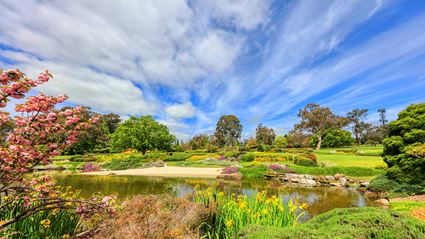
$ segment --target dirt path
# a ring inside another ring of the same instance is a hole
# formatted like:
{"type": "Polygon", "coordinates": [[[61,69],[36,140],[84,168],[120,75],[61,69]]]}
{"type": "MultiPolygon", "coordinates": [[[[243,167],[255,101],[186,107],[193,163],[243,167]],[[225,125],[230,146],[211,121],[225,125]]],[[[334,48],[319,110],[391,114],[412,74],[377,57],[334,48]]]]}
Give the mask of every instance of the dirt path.
{"type": "Polygon", "coordinates": [[[421,194],[423,195],[408,196],[410,197],[396,198],[390,199],[391,202],[395,202],[412,201],[421,202],[425,202],[425,194],[421,194]]]}
{"type": "Polygon", "coordinates": [[[144,168],[136,169],[119,170],[103,171],[94,172],[86,173],[82,173],[88,175],[106,175],[110,174],[121,175],[150,176],[175,177],[191,177],[212,178],[216,178],[221,172],[222,168],[209,168],[187,167],[180,167],[167,166],[163,167],[144,168]]]}

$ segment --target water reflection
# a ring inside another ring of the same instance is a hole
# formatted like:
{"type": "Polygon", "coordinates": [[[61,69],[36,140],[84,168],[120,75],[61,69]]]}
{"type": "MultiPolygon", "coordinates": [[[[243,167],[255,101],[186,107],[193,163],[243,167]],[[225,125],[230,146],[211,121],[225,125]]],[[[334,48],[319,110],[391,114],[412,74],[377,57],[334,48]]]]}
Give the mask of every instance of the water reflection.
{"type": "Polygon", "coordinates": [[[372,202],[363,197],[361,193],[356,190],[344,188],[328,187],[299,187],[287,185],[283,185],[274,181],[259,180],[255,181],[225,181],[213,179],[195,179],[150,177],[136,176],[108,176],[80,175],[61,173],[50,173],[62,186],[71,186],[81,191],[82,196],[87,196],[95,192],[101,192],[105,194],[111,194],[118,193],[119,197],[122,198],[140,194],[149,194],[172,193],[178,196],[183,196],[193,191],[195,185],[199,185],[204,188],[209,187],[217,187],[221,190],[228,193],[245,194],[253,194],[259,191],[265,190],[272,194],[282,197],[285,202],[296,197],[302,202],[306,202],[310,205],[304,218],[305,219],[330,210],[335,208],[356,207],[363,207],[372,205],[372,202]]]}

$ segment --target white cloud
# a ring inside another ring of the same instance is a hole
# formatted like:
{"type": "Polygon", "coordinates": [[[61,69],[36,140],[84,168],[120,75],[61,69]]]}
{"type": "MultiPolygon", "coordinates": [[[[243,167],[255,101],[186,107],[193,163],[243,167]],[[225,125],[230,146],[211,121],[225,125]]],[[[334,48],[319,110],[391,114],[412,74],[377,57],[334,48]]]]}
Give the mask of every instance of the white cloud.
{"type": "Polygon", "coordinates": [[[188,103],[181,104],[177,104],[169,106],[165,108],[165,111],[169,117],[176,119],[187,118],[191,118],[195,116],[196,112],[196,110],[190,102],[186,102],[188,103]]]}

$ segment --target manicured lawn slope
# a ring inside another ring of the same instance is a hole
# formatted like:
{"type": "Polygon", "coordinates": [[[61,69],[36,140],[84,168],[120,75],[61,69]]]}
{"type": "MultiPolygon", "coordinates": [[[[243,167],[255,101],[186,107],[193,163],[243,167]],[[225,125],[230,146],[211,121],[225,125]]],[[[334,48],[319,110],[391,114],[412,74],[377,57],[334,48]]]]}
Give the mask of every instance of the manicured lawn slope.
{"type": "Polygon", "coordinates": [[[385,209],[377,208],[348,208],[346,209],[336,209],[326,213],[319,215],[307,222],[291,228],[281,228],[253,226],[245,228],[241,234],[241,238],[250,239],[327,239],[342,238],[346,239],[353,238],[369,238],[396,239],[400,238],[405,239],[421,239],[425,238],[425,222],[413,218],[405,214],[385,209]]]}

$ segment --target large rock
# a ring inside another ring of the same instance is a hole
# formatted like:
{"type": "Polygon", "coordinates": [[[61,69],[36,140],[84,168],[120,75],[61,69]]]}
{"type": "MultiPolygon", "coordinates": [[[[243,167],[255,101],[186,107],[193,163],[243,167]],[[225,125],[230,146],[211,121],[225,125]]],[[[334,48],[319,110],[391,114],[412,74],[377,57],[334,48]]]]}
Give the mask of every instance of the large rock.
{"type": "Polygon", "coordinates": [[[347,182],[347,179],[344,177],[340,177],[338,181],[341,186],[345,186],[347,182]]]}
{"type": "Polygon", "coordinates": [[[371,183],[368,181],[363,181],[365,182],[361,182],[360,185],[362,187],[366,187],[371,183]]]}
{"type": "Polygon", "coordinates": [[[164,167],[165,165],[163,161],[162,160],[158,160],[156,161],[152,161],[145,164],[144,163],[144,167],[164,167]]]}
{"type": "Polygon", "coordinates": [[[380,198],[382,199],[375,200],[374,202],[379,204],[383,206],[389,206],[389,200],[384,198],[380,198]]]}
{"type": "Polygon", "coordinates": [[[346,177],[344,176],[346,175],[338,173],[334,175],[334,179],[337,180],[338,180],[342,177],[346,177]]]}
{"type": "Polygon", "coordinates": [[[324,179],[328,181],[335,181],[335,177],[333,176],[325,176],[324,179]]]}

